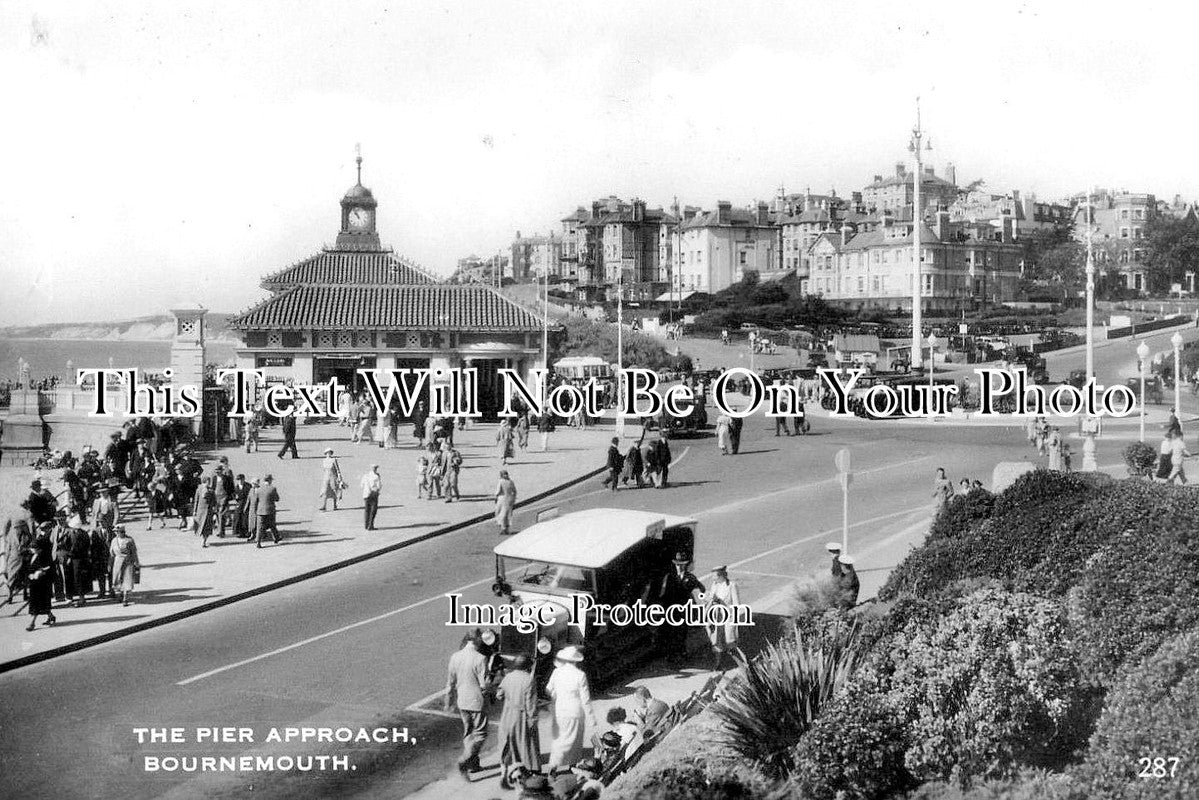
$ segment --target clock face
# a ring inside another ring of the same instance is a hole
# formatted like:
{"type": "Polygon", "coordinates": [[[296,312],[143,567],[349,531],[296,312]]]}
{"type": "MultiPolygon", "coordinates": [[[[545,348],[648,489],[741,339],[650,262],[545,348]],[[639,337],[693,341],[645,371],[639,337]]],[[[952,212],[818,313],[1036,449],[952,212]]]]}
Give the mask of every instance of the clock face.
{"type": "Polygon", "coordinates": [[[349,224],[352,228],[359,229],[365,228],[368,224],[370,218],[369,213],[365,208],[358,207],[350,210],[348,217],[349,224]]]}

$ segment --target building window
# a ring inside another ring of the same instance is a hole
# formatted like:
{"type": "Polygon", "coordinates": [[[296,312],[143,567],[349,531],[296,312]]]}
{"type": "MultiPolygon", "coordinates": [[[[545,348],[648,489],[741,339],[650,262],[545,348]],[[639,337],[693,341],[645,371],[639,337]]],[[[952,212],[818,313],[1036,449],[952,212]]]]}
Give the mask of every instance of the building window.
{"type": "Polygon", "coordinates": [[[739,264],[743,265],[747,265],[747,256],[748,252],[743,250],[739,252],[739,264]]]}
{"type": "Polygon", "coordinates": [[[1133,238],[1138,239],[1142,238],[1142,227],[1133,227],[1133,238]]]}
{"type": "Polygon", "coordinates": [[[1125,239],[1129,238],[1129,228],[1125,227],[1120,227],[1120,237],[1125,239]]]}
{"type": "Polygon", "coordinates": [[[1129,219],[1129,209],[1122,209],[1121,212],[1120,217],[1123,221],[1129,219]]]}
{"type": "Polygon", "coordinates": [[[1135,209],[1134,212],[1134,219],[1140,220],[1144,220],[1144,209],[1135,209]]]}

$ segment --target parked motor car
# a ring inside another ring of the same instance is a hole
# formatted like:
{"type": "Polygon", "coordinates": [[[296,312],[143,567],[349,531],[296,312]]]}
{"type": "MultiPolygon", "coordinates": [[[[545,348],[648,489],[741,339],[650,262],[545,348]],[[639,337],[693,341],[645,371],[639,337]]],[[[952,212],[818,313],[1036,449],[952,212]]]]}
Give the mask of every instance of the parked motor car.
{"type": "MultiPolygon", "coordinates": [[[[1145,402],[1159,405],[1164,402],[1165,392],[1166,387],[1160,377],[1155,375],[1151,375],[1146,377],[1144,382],[1145,402]]],[[[1141,379],[1138,377],[1132,377],[1127,380],[1126,384],[1139,398],[1141,387],[1141,379]]]]}

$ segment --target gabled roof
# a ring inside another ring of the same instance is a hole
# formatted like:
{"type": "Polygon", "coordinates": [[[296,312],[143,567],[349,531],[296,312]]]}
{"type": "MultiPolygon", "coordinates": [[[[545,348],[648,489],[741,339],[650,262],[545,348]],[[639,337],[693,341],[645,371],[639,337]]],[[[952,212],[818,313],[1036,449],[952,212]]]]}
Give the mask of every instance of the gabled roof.
{"type": "Polygon", "coordinates": [[[317,254],[265,277],[261,283],[263,288],[278,290],[298,285],[335,284],[412,285],[437,283],[437,279],[416,264],[390,251],[366,251],[324,250],[317,254]]]}
{"type": "Polygon", "coordinates": [[[235,329],[335,330],[352,329],[400,330],[521,331],[541,331],[542,319],[491,288],[477,284],[429,284],[416,285],[294,285],[228,322],[235,329]]]}
{"type": "Polygon", "coordinates": [[[493,551],[498,555],[587,568],[602,567],[645,538],[648,530],[659,524],[667,528],[682,525],[695,525],[695,519],[643,511],[598,508],[576,512],[535,524],[496,546],[493,551]]]}

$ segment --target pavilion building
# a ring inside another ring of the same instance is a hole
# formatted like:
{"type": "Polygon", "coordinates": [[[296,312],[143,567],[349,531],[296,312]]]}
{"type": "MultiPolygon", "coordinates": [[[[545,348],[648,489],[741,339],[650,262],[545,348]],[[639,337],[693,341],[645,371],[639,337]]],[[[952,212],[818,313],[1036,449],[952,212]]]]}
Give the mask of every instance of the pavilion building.
{"type": "Polygon", "coordinates": [[[334,246],[265,277],[260,285],[272,295],[229,321],[242,335],[245,346],[237,351],[239,368],[262,368],[267,383],[320,384],[336,377],[340,384],[357,392],[364,387],[358,369],[386,371],[396,368],[477,368],[479,406],[485,418],[493,418],[502,401],[498,369],[511,367],[528,381],[530,371],[541,366],[542,317],[490,287],[478,284],[457,285],[444,282],[381,244],[376,227],[377,203],[370,190],[361,184],[361,158],[358,159],[358,181],[340,201],[340,229],[334,246]]]}

